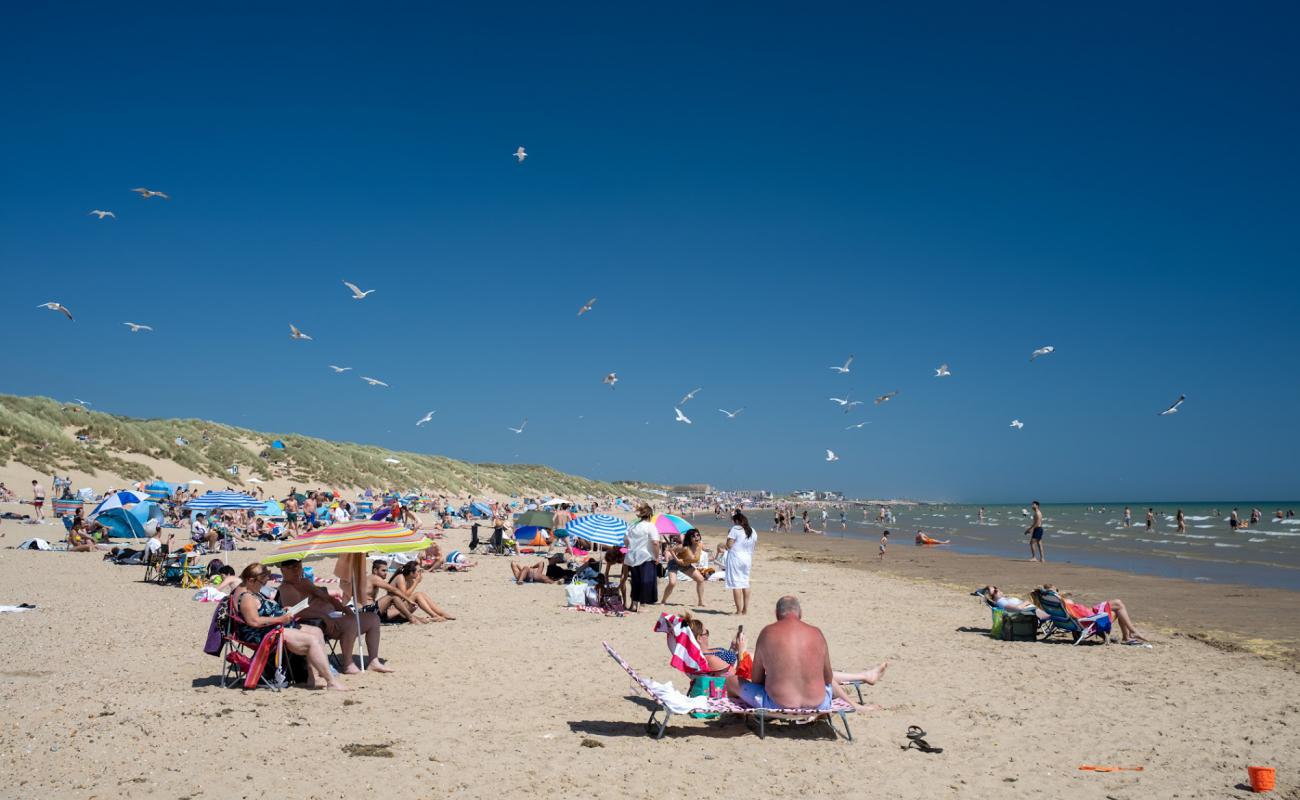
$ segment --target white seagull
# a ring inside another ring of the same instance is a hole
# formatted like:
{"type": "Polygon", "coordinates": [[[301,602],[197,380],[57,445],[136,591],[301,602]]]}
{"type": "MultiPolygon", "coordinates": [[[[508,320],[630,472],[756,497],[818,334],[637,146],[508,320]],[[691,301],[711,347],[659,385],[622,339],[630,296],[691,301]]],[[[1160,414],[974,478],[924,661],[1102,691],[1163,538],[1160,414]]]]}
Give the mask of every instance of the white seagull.
{"type": "Polygon", "coordinates": [[[158,197],[169,200],[170,196],[160,191],[155,191],[142,187],[132,189],[131,191],[138,193],[142,199],[148,199],[154,197],[158,197]]]}
{"type": "Polygon", "coordinates": [[[684,405],[692,399],[703,387],[697,387],[697,388],[689,392],[680,400],[678,405],[684,405]]]}
{"type": "Polygon", "coordinates": [[[148,325],[129,322],[124,322],[123,324],[129,327],[132,333],[136,333],[142,330],[152,332],[153,328],[148,325]]]}
{"type": "Polygon", "coordinates": [[[832,450],[828,449],[826,451],[826,462],[834,462],[839,460],[839,458],[832,450]]]}
{"type": "Polygon", "coordinates": [[[88,215],[96,215],[101,220],[107,217],[111,217],[116,219],[114,212],[95,209],[91,211],[88,215]]]}
{"type": "Polygon", "coordinates": [[[522,434],[528,422],[528,418],[526,416],[521,424],[518,428],[508,427],[508,431],[509,430],[517,434],[522,434]]]}
{"type": "Polygon", "coordinates": [[[74,401],[79,405],[84,406],[88,406],[92,404],[90,402],[79,399],[74,398],[74,401]]]}
{"type": "Polygon", "coordinates": [[[432,421],[434,414],[436,414],[436,410],[428,412],[419,420],[415,423],[417,427],[421,426],[428,423],[432,421]]]}
{"type": "Polygon", "coordinates": [[[741,413],[744,409],[744,406],[734,411],[728,411],[728,410],[719,408],[718,410],[722,413],[726,415],[729,419],[733,419],[741,413]]]}
{"type": "Polygon", "coordinates": [[[871,424],[870,422],[861,422],[856,424],[848,426],[845,430],[860,429],[866,425],[871,424]]]}
{"type": "Polygon", "coordinates": [[[68,308],[57,302],[49,302],[38,305],[38,308],[44,308],[61,313],[66,316],[68,320],[73,321],[73,316],[68,308]]]}
{"type": "Polygon", "coordinates": [[[948,363],[943,363],[935,370],[935,377],[946,377],[951,376],[948,363]]]}
{"type": "Polygon", "coordinates": [[[580,316],[592,310],[593,307],[597,300],[597,297],[592,297],[581,307],[576,316],[580,316]]]}
{"type": "Polygon", "coordinates": [[[832,366],[828,368],[840,374],[850,373],[850,366],[853,361],[855,356],[851,354],[843,365],[844,366],[832,366]]]}
{"type": "Polygon", "coordinates": [[[1186,397],[1185,395],[1180,395],[1180,397],[1165,410],[1159,413],[1158,415],[1163,416],[1171,415],[1178,412],[1181,404],[1185,401],[1186,397]]]}
{"type": "Polygon", "coordinates": [[[1024,427],[1024,423],[1017,419],[1013,419],[1009,426],[1017,429],[1021,429],[1024,427]]]}
{"type": "Polygon", "coordinates": [[[378,386],[388,388],[388,384],[380,380],[365,376],[361,376],[361,379],[367,383],[372,386],[378,386]]]}
{"type": "Polygon", "coordinates": [[[524,146],[519,146],[513,155],[517,158],[517,163],[522,163],[526,159],[528,155],[525,150],[524,146]]]}
{"type": "Polygon", "coordinates": [[[692,424],[692,422],[689,418],[684,415],[680,408],[674,407],[675,415],[675,421],[680,422],[687,424],[692,424]]]}
{"type": "Polygon", "coordinates": [[[1056,347],[1048,345],[1037,349],[1032,352],[1030,359],[1031,362],[1040,357],[1048,355],[1054,352],[1055,348],[1056,347]]]}
{"type": "Polygon", "coordinates": [[[291,333],[290,335],[293,340],[311,340],[312,337],[302,332],[292,324],[290,324],[291,333]]]}
{"type": "Polygon", "coordinates": [[[374,289],[363,291],[356,285],[347,281],[343,281],[343,284],[352,292],[353,300],[361,300],[363,299],[375,291],[374,289]]]}
{"type": "Polygon", "coordinates": [[[616,372],[611,372],[604,377],[602,383],[611,387],[611,389],[616,388],[616,384],[619,380],[616,372]]]}
{"type": "Polygon", "coordinates": [[[339,374],[344,373],[354,368],[350,367],[342,367],[330,364],[328,365],[330,369],[339,374]]]}
{"type": "Polygon", "coordinates": [[[876,405],[880,405],[887,402],[897,395],[899,391],[893,391],[877,397],[873,400],[876,405]]]}

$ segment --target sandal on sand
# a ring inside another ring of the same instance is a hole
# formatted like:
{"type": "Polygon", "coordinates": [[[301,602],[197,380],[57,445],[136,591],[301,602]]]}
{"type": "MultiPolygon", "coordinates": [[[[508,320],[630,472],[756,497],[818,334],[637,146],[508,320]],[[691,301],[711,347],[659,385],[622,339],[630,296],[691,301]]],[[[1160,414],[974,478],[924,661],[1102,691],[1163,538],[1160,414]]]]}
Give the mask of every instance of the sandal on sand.
{"type": "Polygon", "coordinates": [[[925,738],[926,732],[918,726],[909,726],[906,736],[909,740],[909,743],[901,748],[904,750],[915,748],[924,753],[938,754],[943,752],[943,748],[929,745],[925,738]]]}

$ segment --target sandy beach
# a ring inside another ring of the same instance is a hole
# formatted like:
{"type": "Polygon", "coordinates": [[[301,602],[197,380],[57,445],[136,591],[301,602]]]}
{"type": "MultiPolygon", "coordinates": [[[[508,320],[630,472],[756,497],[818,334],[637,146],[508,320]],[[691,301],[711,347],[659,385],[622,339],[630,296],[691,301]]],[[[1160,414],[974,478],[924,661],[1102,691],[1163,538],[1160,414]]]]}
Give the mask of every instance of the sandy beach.
{"type": "MultiPolygon", "coordinates": [[[[739,796],[849,795],[909,798],[1010,796],[1104,798],[1240,796],[1249,764],[1277,766],[1280,796],[1295,796],[1300,711],[1291,664],[1168,634],[1180,597],[1161,582],[1108,584],[1099,572],[1047,564],[1057,582],[1088,596],[1123,596],[1154,637],[1154,648],[997,642],[986,637],[989,615],[967,592],[977,571],[1023,594],[1039,576],[1024,565],[896,547],[885,567],[861,561],[844,542],[760,534],[748,631],[758,632],[782,593],[800,597],[807,620],[824,628],[837,668],[861,669],[888,659],[888,675],[867,697],[884,710],[850,717],[854,741],[832,739],[826,726],[776,729],[763,741],[740,721],[705,722],[676,718],[663,741],[646,737],[647,704],[600,645],[607,641],[646,676],[684,686],[683,676],[669,668],[663,638],[652,633],[655,612],[613,619],[568,611],[561,587],[512,584],[504,558],[482,557],[471,573],[433,575],[430,595],[460,618],[452,623],[384,628],[381,652],[397,673],[346,678],[350,693],[221,689],[216,680],[218,661],[200,649],[213,606],[191,601],[192,592],[140,583],[143,567],[110,566],[98,555],[10,550],[35,527],[5,522],[0,528],[0,603],[35,603],[35,612],[0,615],[0,694],[10,722],[0,730],[1,797],[339,797],[382,792],[391,797],[609,794],[659,798],[719,787],[739,796]],[[942,754],[901,750],[908,725],[921,725],[942,754]],[[1084,773],[1084,765],[1143,766],[1143,772],[1084,773]],[[350,745],[384,745],[383,756],[349,755],[350,745]]],[[[1269,610],[1241,611],[1227,601],[1216,629],[1236,612],[1294,637],[1293,625],[1265,592],[1252,600],[1269,610]]],[[[705,624],[729,636],[738,621],[720,584],[707,585],[705,624]]],[[[468,530],[449,530],[446,544],[465,547],[468,530]]],[[[256,550],[228,553],[237,568],[257,556],[256,550]]]]}

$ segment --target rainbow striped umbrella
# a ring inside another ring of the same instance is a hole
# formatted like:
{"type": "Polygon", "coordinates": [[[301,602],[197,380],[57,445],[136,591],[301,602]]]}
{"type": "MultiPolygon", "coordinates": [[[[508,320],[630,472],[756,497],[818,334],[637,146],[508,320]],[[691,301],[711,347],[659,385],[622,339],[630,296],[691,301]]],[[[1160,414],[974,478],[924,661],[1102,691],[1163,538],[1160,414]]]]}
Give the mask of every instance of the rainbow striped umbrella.
{"type": "Polygon", "coordinates": [[[681,517],[671,514],[656,514],[651,520],[658,532],[670,535],[683,535],[686,531],[695,527],[693,524],[681,517]]]}
{"type": "Polygon", "coordinates": [[[386,520],[373,521],[364,520],[343,524],[337,524],[297,538],[281,542],[272,553],[260,561],[265,564],[323,556],[373,552],[392,553],[413,551],[427,548],[431,543],[430,539],[397,522],[386,520]]]}

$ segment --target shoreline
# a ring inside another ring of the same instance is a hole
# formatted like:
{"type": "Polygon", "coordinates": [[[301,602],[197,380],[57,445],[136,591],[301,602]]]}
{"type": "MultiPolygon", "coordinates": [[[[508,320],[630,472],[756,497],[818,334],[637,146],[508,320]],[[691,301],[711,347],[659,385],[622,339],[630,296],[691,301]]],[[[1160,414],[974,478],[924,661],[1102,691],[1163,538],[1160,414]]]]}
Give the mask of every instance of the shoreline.
{"type": "MultiPolygon", "coordinates": [[[[814,564],[831,564],[968,593],[991,582],[1016,596],[1027,597],[1030,589],[1046,581],[1094,603],[1117,597],[1124,600],[1141,630],[1197,640],[1218,649],[1250,653],[1300,672],[1300,617],[1294,613],[1300,592],[1239,584],[1205,583],[1052,560],[1040,564],[1026,560],[950,551],[941,546],[917,547],[908,535],[890,543],[884,563],[879,562],[877,541],[757,530],[759,548],[774,545],[784,552],[775,559],[814,564]]],[[[726,535],[729,526],[704,523],[700,529],[711,548],[726,535]]],[[[969,598],[973,607],[979,605],[975,598],[969,598]]]]}

